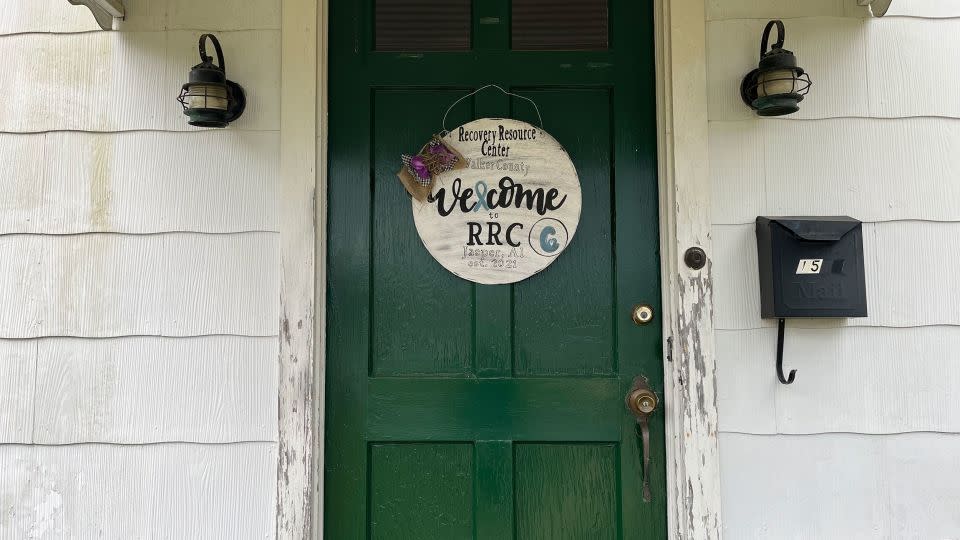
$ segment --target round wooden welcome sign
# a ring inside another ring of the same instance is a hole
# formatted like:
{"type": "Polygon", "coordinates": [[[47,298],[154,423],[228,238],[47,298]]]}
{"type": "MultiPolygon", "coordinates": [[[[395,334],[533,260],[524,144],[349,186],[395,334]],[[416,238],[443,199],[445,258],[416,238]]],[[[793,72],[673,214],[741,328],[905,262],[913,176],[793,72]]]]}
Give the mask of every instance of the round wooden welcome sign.
{"type": "Polygon", "coordinates": [[[582,202],[581,188],[575,168],[567,153],[555,139],[540,128],[518,120],[486,118],[476,120],[454,129],[443,137],[443,142],[458,151],[469,162],[466,168],[444,172],[436,176],[431,193],[425,202],[413,200],[414,218],[418,232],[425,246],[441,265],[462,278],[482,284],[503,284],[521,281],[546,268],[565,250],[574,237],[579,220],[582,202]]]}

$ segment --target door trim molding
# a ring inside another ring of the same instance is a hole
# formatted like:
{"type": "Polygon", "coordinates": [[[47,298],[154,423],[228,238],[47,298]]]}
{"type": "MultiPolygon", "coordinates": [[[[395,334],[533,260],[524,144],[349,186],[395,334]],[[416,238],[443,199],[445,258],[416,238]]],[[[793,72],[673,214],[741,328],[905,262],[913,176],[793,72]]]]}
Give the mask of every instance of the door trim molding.
{"type": "Polygon", "coordinates": [[[278,410],[276,508],[276,539],[307,539],[323,529],[316,524],[315,508],[322,485],[323,420],[324,310],[316,317],[316,305],[325,306],[325,249],[318,248],[318,242],[325,244],[325,195],[317,202],[317,192],[325,194],[325,179],[317,160],[318,148],[318,62],[319,37],[323,0],[281,0],[280,141],[279,189],[280,245],[278,392],[278,410]]]}
{"type": "Polygon", "coordinates": [[[658,148],[662,300],[666,317],[664,321],[664,377],[668,512],[668,528],[672,538],[688,540],[721,538],[720,483],[714,344],[710,182],[708,160],[708,120],[706,66],[706,21],[704,0],[655,0],[658,148]],[[701,270],[692,270],[683,263],[684,250],[699,245],[707,254],[707,263],[701,270]]]}
{"type": "MultiPolygon", "coordinates": [[[[655,19],[660,230],[664,344],[668,526],[671,538],[687,540],[720,539],[721,521],[714,341],[706,80],[706,20],[703,0],[655,0],[655,19]],[[705,249],[709,262],[702,270],[691,270],[682,263],[684,250],[695,245],[705,249]]],[[[327,17],[329,0],[282,0],[281,71],[280,184],[281,246],[278,464],[276,533],[278,538],[323,538],[324,373],[325,358],[327,91],[328,72],[327,17]]]]}

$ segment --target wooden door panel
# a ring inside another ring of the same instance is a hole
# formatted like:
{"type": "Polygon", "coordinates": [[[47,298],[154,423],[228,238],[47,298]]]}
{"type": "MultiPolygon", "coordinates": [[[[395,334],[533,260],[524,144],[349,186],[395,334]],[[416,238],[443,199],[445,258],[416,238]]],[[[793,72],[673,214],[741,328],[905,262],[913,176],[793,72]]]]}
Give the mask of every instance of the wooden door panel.
{"type": "Polygon", "coordinates": [[[372,378],[368,385],[366,437],[374,441],[466,441],[489,440],[542,441],[620,441],[623,400],[620,381],[607,378],[532,379],[400,378],[372,378]]]}
{"type": "Polygon", "coordinates": [[[473,539],[474,511],[474,449],[472,444],[373,444],[370,448],[370,538],[380,540],[418,539],[423,540],[446,540],[473,539]]]}
{"type": "Polygon", "coordinates": [[[516,537],[526,540],[605,540],[618,538],[618,449],[616,444],[543,444],[526,443],[515,445],[514,476],[516,495],[516,537]]]}
{"type": "MultiPolygon", "coordinates": [[[[439,123],[447,106],[464,94],[463,90],[433,89],[403,90],[375,89],[373,93],[371,169],[373,173],[372,213],[359,207],[354,211],[372,215],[370,310],[372,343],[371,373],[378,376],[422,375],[462,375],[472,372],[473,358],[472,338],[474,310],[473,284],[457,277],[442,267],[424,248],[413,221],[410,198],[400,186],[397,177],[400,153],[416,153],[429,135],[440,131],[439,123]]],[[[451,113],[451,121],[464,120],[473,112],[468,106],[451,113]]]]}
{"type": "MultiPolygon", "coordinates": [[[[559,258],[544,272],[514,285],[514,342],[516,347],[514,373],[519,376],[551,376],[610,375],[615,373],[613,317],[616,303],[613,287],[612,185],[611,132],[610,126],[611,98],[609,89],[578,89],[560,88],[545,90],[516,90],[535,101],[547,123],[547,131],[563,144],[577,168],[583,199],[580,224],[572,242],[559,258]]],[[[536,123],[538,119],[528,102],[514,98],[512,105],[515,117],[536,123]]]]}

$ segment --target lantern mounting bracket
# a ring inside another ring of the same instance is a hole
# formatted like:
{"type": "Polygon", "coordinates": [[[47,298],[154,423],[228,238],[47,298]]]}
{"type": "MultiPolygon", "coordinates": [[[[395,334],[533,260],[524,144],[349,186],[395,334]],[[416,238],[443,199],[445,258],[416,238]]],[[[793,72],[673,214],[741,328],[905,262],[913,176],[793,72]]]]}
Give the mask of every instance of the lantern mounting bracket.
{"type": "Polygon", "coordinates": [[[226,80],[226,84],[230,90],[231,100],[227,115],[225,119],[227,123],[231,123],[241,116],[245,109],[246,101],[245,93],[243,87],[230,79],[226,80]]]}
{"type": "Polygon", "coordinates": [[[71,4],[85,6],[92,12],[96,21],[101,28],[105,30],[112,30],[113,26],[113,20],[116,18],[123,19],[125,15],[125,9],[122,0],[68,0],[71,4]]]}

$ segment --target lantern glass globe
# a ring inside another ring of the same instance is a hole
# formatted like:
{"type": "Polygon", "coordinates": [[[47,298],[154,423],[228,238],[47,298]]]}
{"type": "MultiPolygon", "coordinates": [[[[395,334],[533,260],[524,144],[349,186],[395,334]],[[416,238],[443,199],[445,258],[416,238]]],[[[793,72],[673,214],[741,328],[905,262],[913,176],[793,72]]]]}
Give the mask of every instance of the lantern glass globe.
{"type": "Polygon", "coordinates": [[[214,109],[226,111],[229,105],[227,87],[219,85],[191,84],[186,94],[186,108],[191,109],[214,109]]]}
{"type": "Polygon", "coordinates": [[[764,72],[760,73],[758,78],[757,95],[762,97],[783,94],[790,94],[796,92],[796,75],[791,69],[783,69],[764,72]]]}

